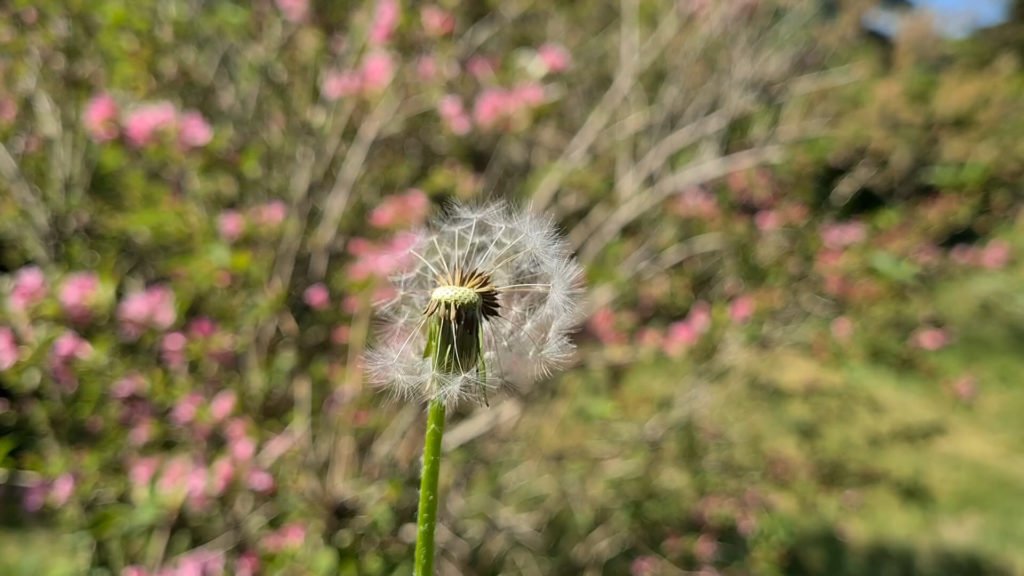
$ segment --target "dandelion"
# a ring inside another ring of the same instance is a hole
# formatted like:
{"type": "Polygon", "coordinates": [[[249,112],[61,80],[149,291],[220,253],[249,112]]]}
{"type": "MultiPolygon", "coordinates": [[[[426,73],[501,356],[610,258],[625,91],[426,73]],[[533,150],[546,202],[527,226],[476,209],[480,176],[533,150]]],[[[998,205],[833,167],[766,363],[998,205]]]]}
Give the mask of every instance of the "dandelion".
{"type": "Polygon", "coordinates": [[[502,204],[479,207],[453,206],[427,229],[417,234],[408,251],[410,266],[392,279],[395,297],[381,306],[378,345],[367,354],[366,365],[370,380],[400,398],[429,403],[420,497],[415,565],[417,574],[432,574],[433,543],[440,450],[446,409],[468,399],[487,405],[489,392],[507,384],[525,384],[545,376],[566,363],[574,349],[568,335],[581,320],[581,270],[550,220],[532,214],[517,212],[502,204]]]}
{"type": "Polygon", "coordinates": [[[455,206],[409,243],[406,269],[391,278],[395,296],[380,306],[378,344],[365,358],[370,380],[401,398],[428,402],[437,400],[450,407],[468,398],[486,404],[486,392],[507,385],[524,385],[549,374],[569,361],[574,348],[568,336],[583,318],[580,300],[582,271],[550,220],[528,213],[516,213],[503,204],[482,207],[455,206]]]}

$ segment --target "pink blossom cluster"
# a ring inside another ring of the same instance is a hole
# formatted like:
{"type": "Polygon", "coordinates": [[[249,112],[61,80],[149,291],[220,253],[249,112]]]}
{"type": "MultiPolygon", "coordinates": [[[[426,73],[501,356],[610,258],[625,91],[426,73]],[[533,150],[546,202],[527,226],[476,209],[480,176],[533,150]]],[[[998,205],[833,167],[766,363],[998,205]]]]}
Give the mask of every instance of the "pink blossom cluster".
{"type": "Polygon", "coordinates": [[[249,217],[253,224],[260,227],[273,228],[280,226],[288,216],[288,206],[283,200],[272,200],[256,206],[250,209],[249,217]]]}
{"type": "Polygon", "coordinates": [[[415,235],[411,233],[399,233],[390,239],[382,242],[376,243],[364,238],[354,238],[349,242],[348,251],[356,259],[349,265],[349,277],[355,281],[361,281],[373,278],[384,279],[399,271],[409,264],[412,257],[409,252],[416,241],[415,235]]]}
{"type": "Polygon", "coordinates": [[[190,508],[201,509],[212,498],[220,497],[233,483],[255,493],[266,494],[274,490],[275,482],[271,473],[255,462],[256,442],[248,432],[248,425],[240,419],[230,417],[236,402],[234,395],[216,396],[207,404],[201,395],[193,393],[183,397],[171,411],[170,420],[175,426],[200,430],[204,434],[209,432],[198,419],[201,412],[209,415],[205,422],[220,426],[227,445],[228,453],[215,459],[209,465],[194,455],[179,454],[163,459],[156,457],[137,458],[130,463],[128,477],[137,494],[148,494],[152,488],[160,498],[184,501],[190,508]]]}
{"type": "Polygon", "coordinates": [[[42,301],[47,296],[48,290],[45,276],[41,269],[35,266],[27,266],[18,270],[14,275],[12,287],[8,300],[8,306],[11,311],[20,314],[25,313],[28,309],[42,301]]]}
{"type": "Polygon", "coordinates": [[[97,142],[107,142],[123,135],[128,144],[136,148],[143,148],[155,143],[162,134],[172,135],[183,150],[202,147],[212,141],[213,129],[207,121],[199,112],[192,110],[182,111],[168,101],[147,102],[137,105],[122,115],[118,105],[112,96],[106,93],[99,93],[88,101],[85,107],[82,120],[83,126],[89,136],[97,142]]]}
{"type": "Polygon", "coordinates": [[[449,35],[454,31],[455,25],[455,17],[451,12],[433,4],[422,6],[420,12],[421,25],[428,36],[437,38],[449,35]]]}
{"type": "Polygon", "coordinates": [[[1008,241],[997,239],[990,241],[981,247],[964,244],[957,244],[950,252],[951,259],[958,264],[983,268],[993,270],[1005,268],[1012,259],[1012,248],[1008,241]]]}
{"type": "Polygon", "coordinates": [[[87,322],[92,316],[95,309],[99,303],[99,291],[100,285],[99,278],[93,272],[80,272],[68,275],[60,287],[58,294],[58,299],[63,311],[72,322],[81,323],[87,322]]]}
{"type": "Polygon", "coordinates": [[[965,404],[969,404],[975,401],[979,391],[979,387],[977,378],[970,374],[966,374],[956,379],[951,385],[950,389],[957,400],[965,404]]]}
{"type": "Polygon", "coordinates": [[[397,0],[378,0],[368,36],[368,40],[371,45],[382,45],[390,42],[399,24],[401,13],[397,0]]]}
{"type": "Polygon", "coordinates": [[[921,327],[914,331],[910,338],[910,342],[913,346],[926,351],[936,351],[946,347],[951,343],[952,338],[948,330],[936,327],[921,327]]]}
{"type": "Polygon", "coordinates": [[[607,346],[620,345],[626,343],[626,334],[617,327],[616,317],[612,308],[605,306],[596,311],[592,316],[588,322],[588,329],[601,343],[607,346]]]}
{"type": "Polygon", "coordinates": [[[687,349],[697,343],[700,337],[710,329],[711,323],[711,310],[707,302],[698,301],[691,308],[685,319],[669,324],[662,344],[663,350],[668,356],[675,357],[681,355],[687,349]]]}
{"type": "Polygon", "coordinates": [[[762,232],[770,232],[778,230],[788,225],[799,224],[807,220],[807,207],[801,204],[790,203],[775,207],[765,208],[756,212],[754,216],[754,223],[758,230],[762,232]]]}
{"type": "Polygon", "coordinates": [[[20,355],[16,338],[12,329],[5,326],[0,326],[0,371],[5,371],[11,368],[18,362],[20,355]]]}
{"type": "Polygon", "coordinates": [[[92,355],[93,349],[90,343],[71,330],[67,330],[54,341],[50,356],[50,369],[56,381],[64,387],[65,391],[72,392],[77,388],[77,380],[71,366],[75,361],[88,359],[92,355]]]}
{"type": "Polygon", "coordinates": [[[756,311],[756,304],[752,296],[746,295],[740,295],[730,302],[729,307],[729,316],[731,321],[737,324],[741,324],[745,323],[751,319],[756,311]]]}
{"type": "Polygon", "coordinates": [[[261,542],[263,548],[269,552],[280,552],[288,550],[293,550],[301,547],[305,541],[306,535],[306,530],[304,526],[296,522],[292,522],[284,525],[275,531],[265,536],[261,542]]]}
{"type": "Polygon", "coordinates": [[[464,135],[470,132],[472,128],[472,121],[468,113],[465,108],[462,98],[457,95],[449,94],[440,99],[438,105],[438,112],[440,117],[446,128],[454,134],[459,135],[464,135]]]}
{"type": "Polygon", "coordinates": [[[121,571],[121,576],[220,576],[225,574],[226,559],[223,551],[211,550],[195,550],[181,555],[171,560],[167,565],[160,568],[155,572],[148,570],[144,567],[136,565],[127,566],[121,571]]]}
{"type": "Polygon", "coordinates": [[[704,220],[709,220],[717,217],[720,213],[717,197],[705,188],[693,186],[685,189],[676,195],[669,205],[669,210],[680,217],[704,220]]]}
{"type": "Polygon", "coordinates": [[[83,113],[83,125],[87,133],[95,140],[99,142],[105,142],[117,138],[120,132],[119,119],[119,109],[117,103],[112,96],[106,93],[101,93],[88,100],[83,113]]]}
{"type": "Polygon", "coordinates": [[[852,245],[858,244],[864,241],[867,237],[867,228],[864,223],[856,221],[838,222],[827,223],[822,226],[820,233],[822,241],[825,247],[832,250],[840,250],[852,245]]]}
{"type": "Polygon", "coordinates": [[[314,310],[321,311],[326,310],[330,305],[330,294],[326,284],[319,282],[308,287],[303,293],[303,300],[307,306],[314,310]]]}
{"type": "Polygon", "coordinates": [[[356,95],[370,96],[380,92],[390,84],[395,74],[397,66],[391,53],[377,48],[365,56],[359,68],[355,70],[332,70],[327,72],[321,84],[321,94],[326,101],[336,101],[342,98],[356,95]]]}
{"type": "Polygon", "coordinates": [[[563,72],[569,69],[572,63],[572,58],[570,53],[563,45],[554,43],[545,43],[538,48],[537,55],[540,61],[543,65],[547,74],[555,74],[563,72]]]}
{"type": "Polygon", "coordinates": [[[227,242],[232,243],[241,238],[250,227],[257,230],[276,229],[287,219],[289,208],[283,200],[273,200],[251,207],[246,213],[233,209],[225,210],[218,215],[216,225],[219,236],[227,242]]]}
{"type": "Polygon", "coordinates": [[[69,473],[65,473],[50,481],[36,481],[27,486],[22,496],[22,506],[25,511],[32,513],[37,512],[48,504],[56,509],[65,505],[74,493],[76,481],[73,475],[69,473]]]}
{"type": "Polygon", "coordinates": [[[275,0],[275,4],[281,12],[283,17],[287,20],[294,23],[299,23],[305,20],[308,15],[309,9],[309,0],[275,0]]]}
{"type": "Polygon", "coordinates": [[[474,103],[473,114],[473,120],[481,130],[508,129],[514,125],[514,121],[520,118],[526,113],[542,105],[546,100],[546,94],[543,86],[532,82],[528,82],[509,89],[497,88],[487,88],[478,95],[474,103]]]}
{"type": "Polygon", "coordinates": [[[137,339],[146,329],[154,329],[160,331],[170,328],[176,320],[175,299],[173,291],[167,285],[153,285],[144,290],[126,295],[119,304],[116,312],[122,335],[129,339],[137,339]]]}
{"type": "Polygon", "coordinates": [[[420,225],[426,220],[430,207],[430,201],[426,194],[421,190],[413,188],[402,194],[388,196],[378,205],[372,211],[369,217],[369,223],[376,228],[387,229],[393,229],[412,228],[420,225]]]}
{"type": "Polygon", "coordinates": [[[853,336],[855,329],[854,322],[846,315],[835,318],[830,324],[830,331],[834,339],[840,343],[847,343],[853,336]]]}

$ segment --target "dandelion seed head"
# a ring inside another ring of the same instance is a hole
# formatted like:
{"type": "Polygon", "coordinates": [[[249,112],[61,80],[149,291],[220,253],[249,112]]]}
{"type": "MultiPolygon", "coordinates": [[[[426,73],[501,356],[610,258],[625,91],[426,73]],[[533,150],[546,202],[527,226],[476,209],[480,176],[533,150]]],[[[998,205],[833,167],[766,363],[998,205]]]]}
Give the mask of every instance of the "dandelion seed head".
{"type": "Polygon", "coordinates": [[[412,401],[441,401],[450,407],[466,400],[485,401],[487,394],[504,387],[528,384],[567,366],[575,350],[569,336],[582,319],[583,274],[568,245],[550,219],[499,203],[470,206],[454,204],[417,233],[409,249],[409,266],[391,278],[393,296],[378,306],[376,342],[364,358],[369,380],[398,399],[412,401]],[[465,342],[478,338],[480,346],[454,345],[452,361],[440,366],[424,353],[433,319],[444,318],[440,329],[446,342],[465,342]]]}

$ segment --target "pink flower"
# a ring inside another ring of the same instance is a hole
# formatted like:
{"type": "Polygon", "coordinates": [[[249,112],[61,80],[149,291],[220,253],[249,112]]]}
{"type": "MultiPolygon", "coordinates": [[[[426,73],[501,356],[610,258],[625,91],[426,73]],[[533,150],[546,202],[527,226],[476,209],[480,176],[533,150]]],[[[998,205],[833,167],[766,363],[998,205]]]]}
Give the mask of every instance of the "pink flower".
{"type": "Polygon", "coordinates": [[[510,92],[510,101],[513,106],[512,113],[519,109],[536,107],[544,103],[546,98],[544,87],[538,83],[528,82],[517,86],[510,92]]]}
{"type": "Polygon", "coordinates": [[[978,258],[978,264],[983,267],[989,269],[1002,269],[1008,264],[1011,258],[1011,247],[1009,243],[1004,240],[992,240],[982,249],[978,258]]]}
{"type": "Polygon", "coordinates": [[[243,215],[237,211],[233,210],[226,210],[219,215],[217,223],[218,233],[222,239],[229,243],[237,240],[244,232],[246,223],[243,215]]]}
{"type": "Polygon", "coordinates": [[[142,457],[132,462],[129,468],[128,475],[129,481],[135,488],[142,489],[148,488],[156,473],[159,463],[158,459],[154,457],[142,457]]]}
{"type": "Polygon", "coordinates": [[[493,76],[496,70],[497,66],[496,62],[492,59],[484,56],[473,56],[468,61],[466,65],[467,71],[475,78],[480,79],[493,76]]]}
{"type": "Polygon", "coordinates": [[[438,76],[438,67],[436,58],[431,55],[423,55],[416,60],[416,68],[417,76],[421,81],[428,82],[432,81],[438,76]]]}
{"type": "Polygon", "coordinates": [[[440,37],[448,35],[454,30],[455,24],[455,19],[452,13],[436,5],[432,5],[423,6],[420,11],[421,23],[427,35],[433,37],[440,37]]]}
{"type": "Polygon", "coordinates": [[[92,354],[92,346],[85,340],[78,336],[75,331],[67,330],[55,340],[52,351],[54,358],[61,361],[67,361],[87,359],[92,354]]]}
{"type": "Polygon", "coordinates": [[[833,337],[836,341],[845,343],[852,338],[854,330],[854,325],[852,320],[846,316],[841,316],[834,319],[830,325],[830,330],[833,337]]]}
{"type": "Polygon", "coordinates": [[[371,212],[369,219],[371,225],[378,228],[403,228],[416,226],[423,223],[429,210],[429,199],[422,190],[411,188],[406,193],[387,197],[371,212]]]}
{"type": "Polygon", "coordinates": [[[365,280],[371,278],[385,278],[402,269],[410,262],[412,257],[409,251],[415,243],[415,236],[411,233],[397,235],[382,244],[375,244],[363,238],[354,238],[349,243],[348,250],[357,259],[349,266],[349,277],[355,281],[365,280]]]}
{"type": "Polygon", "coordinates": [[[44,506],[47,494],[48,488],[47,484],[41,481],[34,481],[24,488],[22,496],[22,506],[25,511],[31,513],[37,512],[44,506]]]}
{"type": "Polygon", "coordinates": [[[325,100],[332,101],[360,93],[363,87],[363,82],[362,73],[349,70],[332,70],[327,72],[321,85],[321,94],[325,100]]]}
{"type": "Polygon", "coordinates": [[[164,363],[170,368],[176,370],[183,370],[187,367],[186,347],[188,342],[186,336],[181,332],[172,332],[167,334],[162,338],[160,346],[161,350],[161,357],[164,363]]]}
{"type": "Polygon", "coordinates": [[[962,265],[971,265],[977,260],[977,250],[975,247],[965,244],[956,244],[950,251],[950,258],[956,263],[962,265]]]}
{"type": "Polygon", "coordinates": [[[210,403],[210,412],[212,419],[216,422],[221,422],[231,415],[237,402],[237,396],[233,390],[222,390],[215,395],[210,403]]]}
{"type": "Polygon", "coordinates": [[[650,556],[640,556],[633,561],[630,566],[630,572],[631,576],[656,576],[659,564],[657,558],[650,556]]]}
{"type": "Polygon", "coordinates": [[[95,274],[87,272],[70,274],[65,280],[58,293],[58,299],[64,311],[72,321],[80,323],[87,321],[90,317],[98,295],[99,285],[99,279],[95,274]]]}
{"type": "Polygon", "coordinates": [[[762,232],[769,232],[778,230],[784,223],[781,215],[778,210],[770,209],[760,210],[754,215],[755,226],[762,232]]]}
{"type": "Polygon", "coordinates": [[[135,339],[144,331],[149,328],[160,330],[165,330],[171,327],[176,320],[175,299],[174,293],[169,287],[162,285],[154,285],[141,292],[137,292],[127,295],[119,304],[116,313],[122,333],[129,339],[135,339]]]}
{"type": "Polygon", "coordinates": [[[382,51],[375,51],[368,55],[364,60],[361,71],[362,80],[362,88],[364,92],[377,92],[385,88],[390,84],[395,72],[395,64],[393,58],[388,52],[382,51]]]}
{"type": "Polygon", "coordinates": [[[26,266],[16,272],[13,279],[13,285],[9,299],[9,306],[15,313],[23,313],[30,307],[40,302],[47,294],[46,280],[42,271],[37,266],[26,266]]]}
{"type": "Polygon", "coordinates": [[[183,455],[179,455],[174,457],[164,465],[156,485],[158,493],[166,497],[171,496],[185,495],[188,490],[188,479],[194,467],[190,459],[183,455]]]}
{"type": "Polygon", "coordinates": [[[11,97],[0,98],[0,127],[10,126],[17,117],[18,113],[18,105],[16,100],[11,97]]]}
{"type": "Polygon", "coordinates": [[[253,209],[253,218],[257,224],[267,227],[276,227],[282,224],[286,218],[288,213],[288,207],[282,200],[274,200],[265,204],[257,206],[253,209]]]}
{"type": "Polygon", "coordinates": [[[465,135],[471,130],[471,120],[465,110],[462,99],[458,96],[453,94],[448,94],[441,98],[438,108],[439,113],[447,128],[453,133],[457,135],[465,135]]]}
{"type": "Polygon", "coordinates": [[[703,334],[710,328],[711,322],[710,305],[706,302],[697,300],[691,308],[687,318],[690,323],[698,334],[703,334]]]}
{"type": "Polygon", "coordinates": [[[598,339],[602,344],[609,345],[615,345],[622,344],[625,340],[625,335],[617,328],[615,315],[613,310],[607,306],[601,308],[594,313],[588,324],[590,330],[598,339]]]}
{"type": "Polygon", "coordinates": [[[687,319],[673,323],[668,326],[665,336],[662,342],[662,348],[666,355],[674,357],[681,355],[686,349],[694,345],[698,340],[698,333],[687,319]]]}
{"type": "Polygon", "coordinates": [[[260,567],[259,557],[253,551],[246,551],[240,555],[236,562],[235,576],[256,576],[260,567]]]}
{"type": "Polygon", "coordinates": [[[181,426],[187,425],[193,421],[203,403],[203,398],[200,394],[193,392],[180,399],[175,405],[170,414],[170,420],[175,424],[181,426]]]}
{"type": "Polygon", "coordinates": [[[710,534],[704,533],[699,536],[694,548],[694,554],[700,563],[705,564],[712,562],[717,554],[719,545],[716,539],[710,534]]]}
{"type": "Polygon", "coordinates": [[[189,471],[185,480],[188,504],[194,508],[200,508],[204,506],[207,500],[208,469],[201,463],[193,466],[189,471]]]}
{"type": "Polygon", "coordinates": [[[307,16],[309,8],[309,0],[275,0],[275,3],[285,19],[291,22],[296,23],[302,22],[307,16]]]}
{"type": "Polygon", "coordinates": [[[179,121],[178,127],[179,131],[178,136],[180,145],[185,149],[203,147],[211,141],[213,136],[213,132],[212,128],[202,115],[198,112],[194,111],[188,111],[183,114],[179,121]]]}
{"type": "Polygon", "coordinates": [[[742,324],[749,320],[754,314],[756,307],[753,298],[747,295],[743,295],[738,297],[729,304],[729,315],[731,320],[735,323],[742,324]]]}
{"type": "Polygon", "coordinates": [[[400,9],[396,0],[379,0],[376,9],[374,17],[369,34],[369,43],[372,45],[381,45],[389,42],[398,25],[400,17],[400,9]]]}
{"type": "Polygon", "coordinates": [[[543,86],[535,83],[526,83],[507,90],[496,88],[489,88],[479,94],[474,104],[473,117],[477,125],[484,129],[489,129],[498,126],[506,126],[507,122],[523,112],[543,104],[546,98],[543,86]]]}
{"type": "Polygon", "coordinates": [[[559,44],[550,43],[546,43],[538,48],[538,56],[545,66],[547,73],[559,73],[568,69],[572,63],[571,55],[565,47],[559,44]]]}
{"type": "Polygon", "coordinates": [[[824,245],[828,248],[834,250],[839,250],[844,248],[864,241],[867,236],[867,227],[861,222],[852,221],[843,223],[830,223],[823,226],[821,232],[821,237],[824,245]]]}
{"type": "Polygon", "coordinates": [[[19,352],[14,332],[8,327],[0,326],[0,371],[5,371],[11,368],[19,359],[19,352]]]}
{"type": "Polygon", "coordinates": [[[972,375],[967,374],[957,379],[952,385],[952,389],[953,393],[958,400],[964,403],[970,403],[974,401],[978,394],[978,383],[976,378],[972,375]]]}
{"type": "Polygon", "coordinates": [[[255,442],[251,438],[245,435],[231,437],[228,442],[230,454],[235,461],[242,463],[250,461],[254,457],[256,450],[255,442]]]}
{"type": "Polygon", "coordinates": [[[123,400],[131,397],[141,392],[145,386],[145,380],[139,373],[132,373],[116,381],[111,388],[111,393],[112,397],[123,400]]]}
{"type": "Polygon", "coordinates": [[[949,345],[951,341],[951,337],[948,331],[940,328],[929,327],[916,329],[911,338],[911,342],[914,346],[927,351],[937,351],[949,345]]]}
{"type": "Polygon", "coordinates": [[[76,483],[74,477],[69,473],[64,473],[54,480],[49,493],[51,503],[58,508],[64,506],[70,499],[73,493],[76,483]]]}
{"type": "Polygon", "coordinates": [[[250,489],[256,492],[265,494],[273,491],[275,484],[273,477],[270,473],[262,469],[257,468],[250,471],[247,480],[247,484],[250,489]]]}
{"type": "Polygon", "coordinates": [[[150,572],[141,566],[135,565],[130,565],[123,568],[120,576],[150,576],[150,572]]]}
{"type": "Polygon", "coordinates": [[[210,491],[211,495],[216,496],[222,495],[229,485],[235,473],[235,465],[229,458],[219,458],[213,464],[211,468],[211,482],[210,491]]]}
{"type": "Polygon", "coordinates": [[[137,148],[141,148],[150,144],[160,131],[173,129],[177,124],[177,110],[171,102],[161,101],[140,106],[129,112],[124,121],[124,132],[129,144],[137,148]]]}
{"type": "Polygon", "coordinates": [[[307,288],[303,294],[303,301],[312,309],[320,311],[325,310],[330,304],[330,297],[328,288],[322,283],[315,283],[307,288]]]}
{"type": "Polygon", "coordinates": [[[119,111],[116,102],[109,94],[101,93],[91,98],[86,105],[83,115],[83,125],[88,135],[94,140],[101,142],[109,141],[117,137],[119,130],[117,122],[119,111]]]}
{"type": "Polygon", "coordinates": [[[68,392],[73,391],[77,385],[77,381],[70,367],[73,361],[90,358],[93,349],[90,343],[82,338],[72,330],[68,330],[56,339],[51,350],[50,361],[50,367],[54,377],[68,392]]]}
{"type": "Polygon", "coordinates": [[[474,104],[473,117],[476,124],[485,129],[493,127],[505,116],[509,108],[507,92],[503,90],[494,88],[490,88],[483,91],[477,98],[474,104]]]}
{"type": "Polygon", "coordinates": [[[305,527],[297,523],[289,523],[263,538],[262,543],[263,547],[268,551],[273,552],[278,552],[286,550],[299,548],[304,542],[306,534],[305,527]]]}
{"type": "Polygon", "coordinates": [[[645,327],[640,330],[637,334],[637,340],[642,348],[652,349],[656,349],[661,347],[665,336],[655,328],[645,327]]]}
{"type": "Polygon", "coordinates": [[[681,218],[712,219],[719,214],[718,202],[715,196],[703,188],[694,186],[687,188],[678,194],[675,199],[670,205],[670,209],[681,218]]]}

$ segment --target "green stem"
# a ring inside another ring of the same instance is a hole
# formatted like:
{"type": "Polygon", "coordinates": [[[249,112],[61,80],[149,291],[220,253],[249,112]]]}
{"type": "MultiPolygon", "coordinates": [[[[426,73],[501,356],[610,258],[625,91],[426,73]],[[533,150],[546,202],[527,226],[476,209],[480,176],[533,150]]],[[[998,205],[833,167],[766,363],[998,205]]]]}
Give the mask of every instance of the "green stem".
{"type": "Polygon", "coordinates": [[[441,445],[445,423],[445,405],[434,399],[429,405],[426,435],[424,448],[417,523],[417,539],[415,551],[415,576],[433,576],[434,539],[438,500],[438,483],[441,455],[441,445]]]}

